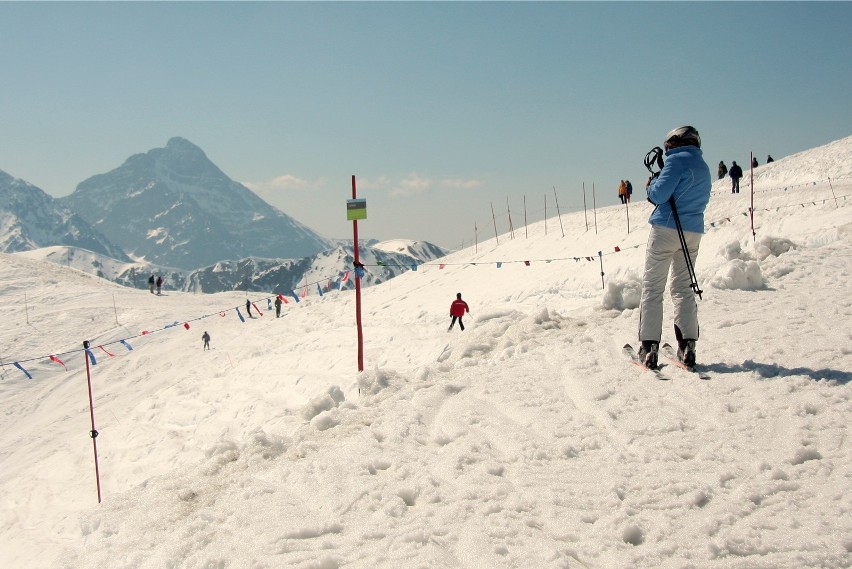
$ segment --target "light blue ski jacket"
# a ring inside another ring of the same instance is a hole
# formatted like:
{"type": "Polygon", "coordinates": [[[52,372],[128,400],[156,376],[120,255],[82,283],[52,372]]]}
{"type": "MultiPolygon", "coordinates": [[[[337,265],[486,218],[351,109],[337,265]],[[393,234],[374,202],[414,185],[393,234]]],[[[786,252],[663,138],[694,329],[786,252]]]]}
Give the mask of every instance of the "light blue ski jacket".
{"type": "Polygon", "coordinates": [[[649,218],[649,224],[677,228],[669,200],[673,196],[683,230],[698,233],[704,233],[704,211],[709,201],[712,181],[709,168],[704,160],[702,150],[694,146],[683,146],[666,151],[666,161],[660,173],[651,183],[647,189],[648,199],[657,206],[649,218]]]}

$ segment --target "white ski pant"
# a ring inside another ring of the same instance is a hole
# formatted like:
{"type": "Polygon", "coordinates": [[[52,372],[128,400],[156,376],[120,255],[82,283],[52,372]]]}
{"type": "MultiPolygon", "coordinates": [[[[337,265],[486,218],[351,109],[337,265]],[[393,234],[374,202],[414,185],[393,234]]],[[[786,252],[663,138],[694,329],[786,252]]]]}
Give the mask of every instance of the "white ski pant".
{"type": "MultiPolygon", "coordinates": [[[[674,306],[674,323],[685,339],[698,339],[699,328],[695,295],[691,287],[691,280],[679,237],[676,229],[652,224],[647,245],[640,310],[639,340],[660,342],[662,334],[663,310],[663,303],[666,281],[671,267],[670,292],[674,306]]],[[[696,261],[702,234],[685,231],[684,237],[693,265],[696,261]]]]}

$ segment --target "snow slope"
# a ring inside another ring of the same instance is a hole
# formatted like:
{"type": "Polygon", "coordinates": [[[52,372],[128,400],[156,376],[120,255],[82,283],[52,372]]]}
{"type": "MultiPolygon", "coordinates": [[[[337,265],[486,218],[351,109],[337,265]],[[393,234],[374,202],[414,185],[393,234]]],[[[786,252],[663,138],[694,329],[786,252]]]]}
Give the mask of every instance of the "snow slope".
{"type": "Polygon", "coordinates": [[[701,285],[699,358],[713,378],[705,382],[670,365],[666,383],[624,361],[620,346],[636,339],[640,274],[651,207],[638,187],[628,213],[622,206],[562,215],[563,236],[557,219],[529,226],[529,238],[501,236],[363,291],[365,372],[357,372],[354,292],[335,292],[286,305],[281,319],[272,318],[263,295],[249,296],[265,313],[242,324],[234,311],[246,301],[244,293],[152,295],[106,283],[64,267],[12,255],[0,255],[0,288],[3,413],[0,417],[0,563],[4,567],[216,568],[481,567],[839,568],[852,566],[852,450],[847,432],[852,403],[852,305],[848,285],[852,263],[852,137],[755,170],[756,238],[749,227],[747,182],[735,197],[718,181],[706,215],[707,230],[696,265],[701,285]],[[91,368],[103,504],[97,504],[83,340],[91,340],[98,363],[91,368]],[[448,333],[448,307],[458,291],[472,306],[465,331],[448,333]],[[213,351],[201,351],[202,331],[211,333],[213,351]],[[21,360],[32,381],[9,364],[21,360]],[[45,357],[58,354],[69,370],[45,357]]]}

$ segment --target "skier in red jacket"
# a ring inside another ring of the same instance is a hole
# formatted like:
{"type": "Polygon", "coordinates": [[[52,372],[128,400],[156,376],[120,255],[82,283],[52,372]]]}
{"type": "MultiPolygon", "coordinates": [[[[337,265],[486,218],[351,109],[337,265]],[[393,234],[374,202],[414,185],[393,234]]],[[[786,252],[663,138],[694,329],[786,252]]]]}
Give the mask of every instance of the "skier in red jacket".
{"type": "Polygon", "coordinates": [[[463,301],[461,293],[457,293],[456,300],[452,302],[450,309],[450,314],[452,318],[451,323],[447,332],[451,331],[457,319],[461,330],[464,331],[464,325],[462,319],[465,313],[469,313],[469,308],[467,303],[463,301]]]}

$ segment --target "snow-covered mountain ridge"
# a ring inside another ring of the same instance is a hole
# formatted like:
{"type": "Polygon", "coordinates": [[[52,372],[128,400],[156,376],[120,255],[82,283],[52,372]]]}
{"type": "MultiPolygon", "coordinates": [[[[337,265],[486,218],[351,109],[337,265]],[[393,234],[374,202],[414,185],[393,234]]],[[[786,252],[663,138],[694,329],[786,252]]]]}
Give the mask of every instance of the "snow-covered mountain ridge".
{"type": "MultiPolygon", "coordinates": [[[[0,252],[25,252],[31,258],[43,258],[128,286],[144,289],[151,273],[163,277],[167,289],[210,293],[228,290],[267,291],[289,290],[310,275],[328,280],[351,269],[352,242],[324,239],[268,204],[245,187],[229,179],[196,145],[176,136],[164,147],[129,157],[121,167],[82,182],[72,195],[57,201],[38,188],[0,171],[0,252]],[[333,256],[347,262],[331,268],[326,261],[333,256]],[[136,262],[132,263],[124,251],[129,251],[136,262]]],[[[408,267],[442,256],[446,251],[428,243],[400,241],[398,250],[363,248],[367,258],[383,261],[386,267],[369,271],[362,282],[367,286],[396,276],[408,267]]]]}
{"type": "Polygon", "coordinates": [[[25,251],[47,246],[62,245],[86,249],[121,260],[129,260],[121,249],[115,246],[104,236],[59,201],[51,197],[38,187],[0,171],[0,251],[11,252],[25,251]]]}
{"type": "Polygon", "coordinates": [[[61,200],[135,258],[153,264],[189,269],[199,268],[223,260],[256,256],[272,258],[297,258],[312,255],[330,247],[330,242],[261,199],[244,186],[230,179],[208,159],[202,150],[183,138],[176,137],[169,140],[165,147],[132,156],[121,166],[107,173],[94,176],[80,183],[74,192],[61,200]]]}

